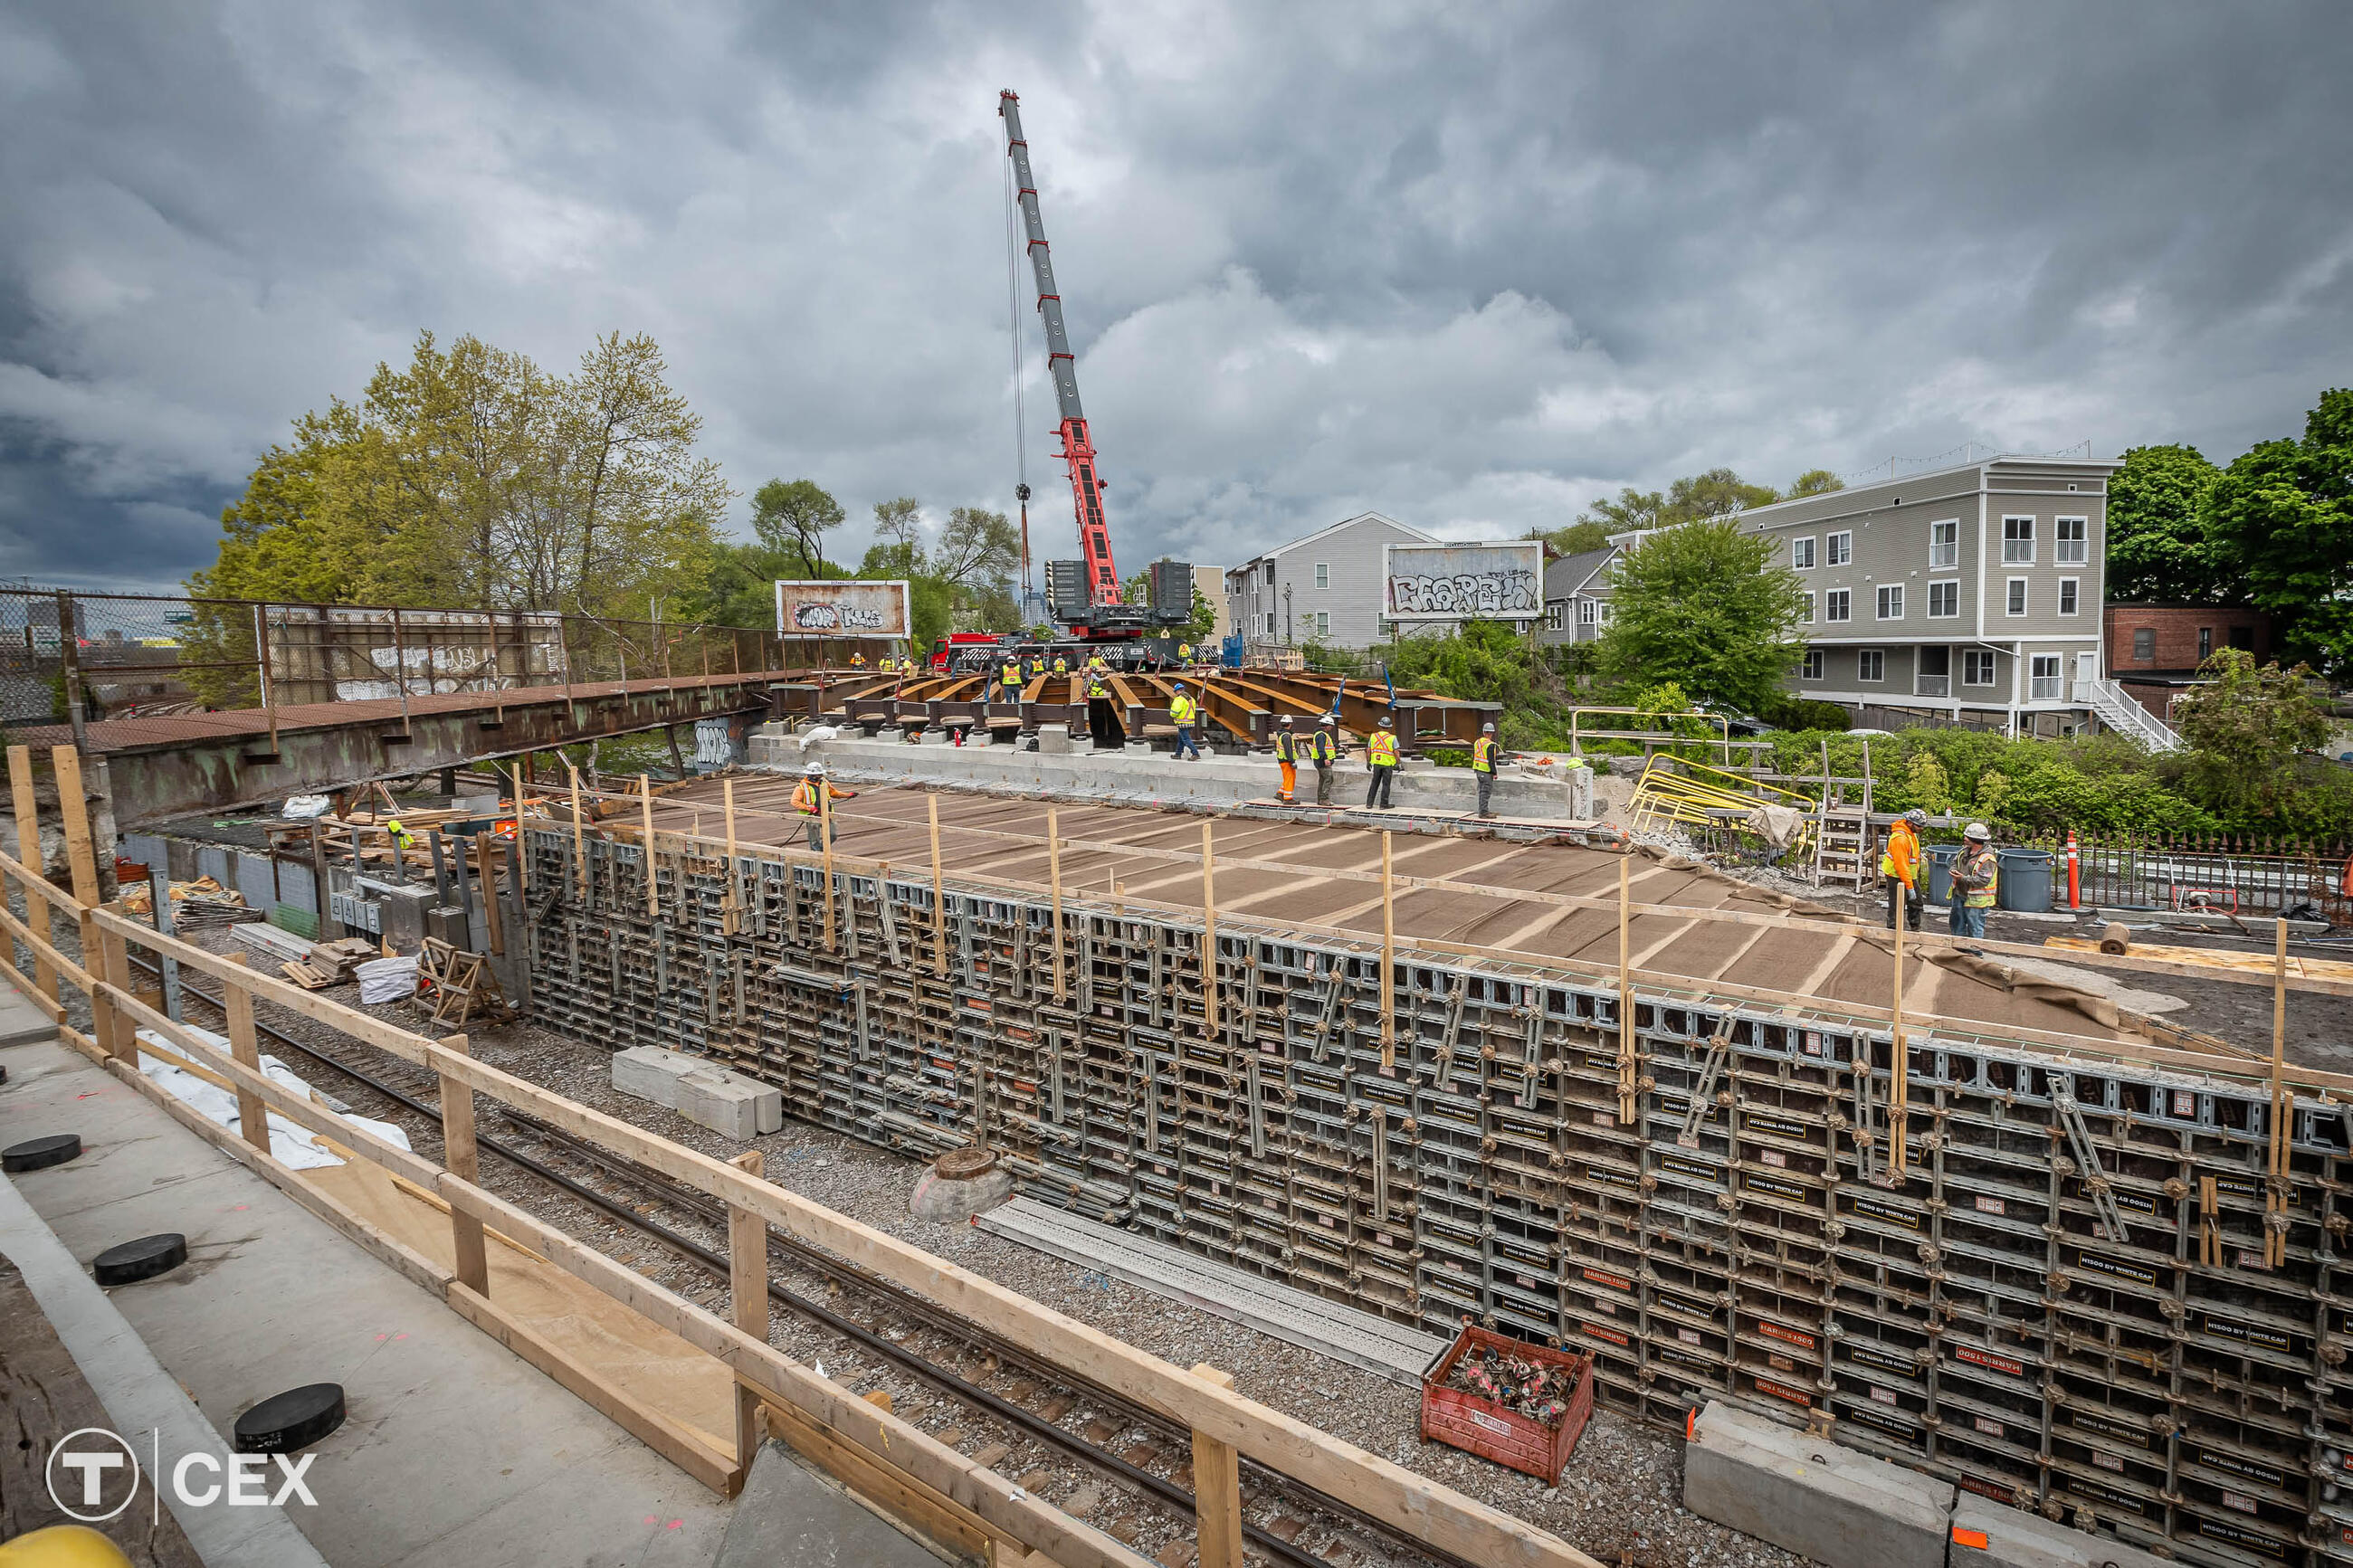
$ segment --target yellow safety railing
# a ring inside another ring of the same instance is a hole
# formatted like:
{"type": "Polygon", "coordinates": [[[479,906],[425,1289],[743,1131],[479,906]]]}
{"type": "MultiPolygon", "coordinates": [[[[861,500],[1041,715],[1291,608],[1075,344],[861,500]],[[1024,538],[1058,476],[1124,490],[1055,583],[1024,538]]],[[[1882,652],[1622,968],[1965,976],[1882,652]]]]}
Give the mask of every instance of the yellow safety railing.
{"type": "Polygon", "coordinates": [[[1664,820],[1689,827],[1707,827],[1720,825],[1711,811],[1748,810],[1766,805],[1788,806],[1800,813],[1804,822],[1789,848],[1810,855],[1820,803],[1815,797],[1753,780],[1741,773],[1712,764],[1656,754],[1648,760],[1629,801],[1629,821],[1636,831],[1649,831],[1664,820]]]}

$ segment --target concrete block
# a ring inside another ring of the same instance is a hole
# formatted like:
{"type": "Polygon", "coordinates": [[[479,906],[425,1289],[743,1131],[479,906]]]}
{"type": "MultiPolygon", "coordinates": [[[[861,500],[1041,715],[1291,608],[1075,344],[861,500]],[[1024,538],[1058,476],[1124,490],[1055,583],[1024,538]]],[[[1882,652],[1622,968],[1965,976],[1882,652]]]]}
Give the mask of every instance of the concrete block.
{"type": "Polygon", "coordinates": [[[1038,731],[1036,750],[1041,754],[1059,755],[1070,754],[1073,750],[1073,741],[1068,724],[1048,724],[1040,726],[1038,731]]]}
{"type": "Polygon", "coordinates": [[[2167,1561],[2148,1552],[2044,1520],[2041,1515],[2007,1507],[1970,1493],[1961,1493],[1951,1515],[1949,1568],[2163,1568],[2167,1561]]]}
{"type": "Polygon", "coordinates": [[[613,1058],[612,1085],[617,1092],[646,1100],[673,1109],[679,1093],[678,1081],[701,1064],[693,1058],[653,1047],[641,1047],[617,1053],[613,1058]]]}
{"type": "Polygon", "coordinates": [[[1702,1413],[1685,1457],[1684,1506],[1696,1513],[1834,1568],[1945,1568],[1948,1526],[1957,1489],[1950,1485],[1725,1405],[1710,1403],[1702,1413]]]}
{"type": "Polygon", "coordinates": [[[649,1100],[723,1134],[743,1141],[782,1130],[781,1091],[696,1057],[651,1047],[639,1047],[614,1055],[612,1083],[617,1091],[649,1100]]]}

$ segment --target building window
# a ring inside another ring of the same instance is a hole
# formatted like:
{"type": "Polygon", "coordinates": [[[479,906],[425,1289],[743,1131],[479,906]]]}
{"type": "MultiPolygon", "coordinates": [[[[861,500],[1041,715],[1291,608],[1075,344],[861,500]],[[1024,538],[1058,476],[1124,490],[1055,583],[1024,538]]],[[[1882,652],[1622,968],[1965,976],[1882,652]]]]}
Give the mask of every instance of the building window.
{"type": "Polygon", "coordinates": [[[2198,639],[2198,652],[2199,661],[2202,664],[2212,654],[2212,627],[2201,626],[2199,629],[2198,639]]]}
{"type": "Polygon", "coordinates": [[[2088,563],[2088,527],[2087,519],[2061,517],[2054,521],[2054,563],[2061,565],[2081,565],[2088,563]]]}
{"type": "Polygon", "coordinates": [[[1810,592],[1800,594],[1801,607],[1799,621],[1801,625],[1814,625],[1816,611],[1816,595],[1810,592]]]}
{"type": "Polygon", "coordinates": [[[1791,563],[1794,570],[1812,570],[1816,564],[1816,540],[1810,536],[1791,540],[1791,563]]]}
{"type": "Polygon", "coordinates": [[[1957,616],[1957,581],[1945,580],[1931,583],[1928,586],[1927,614],[1932,618],[1950,618],[1957,616]]]}
{"type": "Polygon", "coordinates": [[[1992,687],[1996,679],[1996,655],[1989,650],[1964,649],[1962,680],[1963,686],[1978,687],[1992,687]]]}
{"type": "Polygon", "coordinates": [[[1877,591],[1876,614],[1879,620],[1902,620],[1905,615],[1905,589],[1903,584],[1879,585],[1877,591]]]}
{"type": "Polygon", "coordinates": [[[1330,630],[1330,614],[1326,612],[1315,612],[1313,616],[1315,635],[1319,637],[1328,637],[1330,630]]]}
{"type": "Polygon", "coordinates": [[[2073,577],[2060,579],[2058,614],[2066,616],[2077,616],[2079,605],[2080,580],[2073,577]]]}
{"type": "Polygon", "coordinates": [[[2033,564],[2035,557],[2035,518],[2030,517],[2005,517],[2003,521],[2004,536],[2002,560],[2005,564],[2033,564]]]}
{"type": "Polygon", "coordinates": [[[1582,630],[1591,631],[1598,624],[1598,602],[1589,598],[1582,598],[1577,601],[1577,624],[1582,630]]]}
{"type": "Polygon", "coordinates": [[[1880,683],[1884,678],[1884,655],[1882,649],[1862,649],[1858,652],[1858,681],[1880,683]]]}
{"type": "Polygon", "coordinates": [[[2054,654],[2037,654],[2031,658],[2031,700],[2036,701],[2056,701],[2063,700],[2062,656],[2054,654]]]}
{"type": "Polygon", "coordinates": [[[1957,567],[1958,562],[1958,520],[1943,520],[1930,522],[1930,554],[1929,564],[1932,569],[1957,567]]]}
{"type": "Polygon", "coordinates": [[[1951,648],[1941,646],[1923,646],[1916,650],[1915,695],[1942,698],[1949,695],[1951,648]]]}
{"type": "Polygon", "coordinates": [[[1805,651],[1800,669],[1801,679],[1810,681],[1821,681],[1825,676],[1825,652],[1819,648],[1810,648],[1805,651]]]}
{"type": "Polygon", "coordinates": [[[1828,591],[1824,597],[1824,618],[1826,622],[1838,623],[1851,621],[1852,592],[1849,588],[1828,591]]]}
{"type": "Polygon", "coordinates": [[[1545,622],[1546,630],[1556,633],[1564,629],[1566,618],[1566,602],[1557,600],[1546,603],[1545,622]]]}
{"type": "Polygon", "coordinates": [[[1314,568],[1314,584],[1316,589],[1328,589],[1330,585],[1328,563],[1315,563],[1314,568]]]}
{"type": "Polygon", "coordinates": [[[1846,565],[1852,562],[1852,531],[1839,531],[1827,535],[1827,563],[1831,566],[1846,565]]]}
{"type": "Polygon", "coordinates": [[[2132,658],[2137,662],[2154,662],[2156,634],[2153,627],[2137,627],[2132,632],[2132,658]]]}
{"type": "Polygon", "coordinates": [[[2007,580],[2006,615],[2012,616],[2024,616],[2028,612],[2028,580],[2021,577],[2011,577],[2007,580]]]}
{"type": "Polygon", "coordinates": [[[1274,636],[1276,632],[1276,615],[1275,611],[1268,610],[1264,616],[1264,631],[1266,636],[1271,637],[1274,636]]]}
{"type": "Polygon", "coordinates": [[[1276,584],[1276,563],[1270,559],[1265,564],[1265,584],[1271,588],[1276,584]]]}

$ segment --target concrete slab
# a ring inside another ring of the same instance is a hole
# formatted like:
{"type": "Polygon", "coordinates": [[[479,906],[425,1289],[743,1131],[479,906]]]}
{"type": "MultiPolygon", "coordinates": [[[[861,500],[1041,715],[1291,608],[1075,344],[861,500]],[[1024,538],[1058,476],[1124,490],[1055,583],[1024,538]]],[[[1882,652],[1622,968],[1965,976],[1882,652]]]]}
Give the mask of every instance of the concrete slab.
{"type": "Polygon", "coordinates": [[[711,1560],[725,1530],[729,1506],[420,1289],[64,1046],[12,1049],[10,1083],[0,1090],[0,1142],[59,1130],[79,1132],[87,1152],[71,1163],[13,1178],[19,1192],[81,1264],[116,1241],[168,1229],[187,1234],[192,1261],[169,1276],[112,1293],[123,1318],[218,1434],[259,1398],[307,1382],[343,1383],[352,1414],[344,1427],[321,1443],[307,1478],[318,1506],[287,1510],[298,1529],[336,1568],[438,1568],[445,1563],[700,1565],[711,1560]]]}
{"type": "Polygon", "coordinates": [[[783,1120],[781,1094],[778,1089],[727,1069],[706,1058],[651,1047],[640,1047],[614,1055],[611,1079],[616,1090],[673,1110],[703,1126],[741,1142],[781,1130],[783,1120]]]}
{"type": "Polygon", "coordinates": [[[1834,1568],[1944,1568],[1954,1486],[1780,1426],[1727,1405],[1711,1403],[1703,1410],[1685,1456],[1684,1506],[1692,1511],[1834,1568]]]}
{"type": "Polygon", "coordinates": [[[0,982],[0,1048],[58,1039],[57,1025],[11,984],[0,982]]]}
{"type": "Polygon", "coordinates": [[[1952,1515],[1949,1568],[2163,1568],[2168,1560],[2114,1540],[2070,1528],[1967,1492],[1960,1494],[1952,1515]]]}
{"type": "Polygon", "coordinates": [[[804,1465],[785,1443],[770,1440],[755,1458],[712,1568],[775,1568],[781,1563],[798,1568],[935,1568],[938,1562],[956,1560],[935,1552],[869,1510],[831,1479],[804,1465]]]}

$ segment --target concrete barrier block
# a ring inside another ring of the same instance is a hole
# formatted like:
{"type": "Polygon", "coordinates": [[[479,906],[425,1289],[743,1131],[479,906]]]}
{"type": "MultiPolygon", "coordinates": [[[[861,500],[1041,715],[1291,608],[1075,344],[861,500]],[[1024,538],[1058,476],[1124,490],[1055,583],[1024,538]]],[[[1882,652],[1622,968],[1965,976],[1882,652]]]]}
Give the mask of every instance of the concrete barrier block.
{"type": "Polygon", "coordinates": [[[653,1047],[641,1047],[617,1053],[613,1058],[612,1083],[617,1091],[670,1108],[675,1108],[679,1080],[702,1064],[691,1057],[653,1047]]]}
{"type": "Polygon", "coordinates": [[[1702,1413],[1685,1455],[1684,1506],[1701,1516],[1753,1535],[1832,1568],[1944,1568],[1955,1487],[1725,1405],[1710,1404],[1702,1413]]]}
{"type": "Polygon", "coordinates": [[[2166,1561],[2151,1552],[2047,1521],[2040,1515],[2010,1508],[1970,1493],[1961,1493],[1951,1515],[1949,1568],[2165,1568],[2166,1561]]]}

